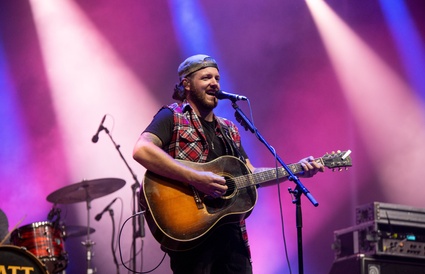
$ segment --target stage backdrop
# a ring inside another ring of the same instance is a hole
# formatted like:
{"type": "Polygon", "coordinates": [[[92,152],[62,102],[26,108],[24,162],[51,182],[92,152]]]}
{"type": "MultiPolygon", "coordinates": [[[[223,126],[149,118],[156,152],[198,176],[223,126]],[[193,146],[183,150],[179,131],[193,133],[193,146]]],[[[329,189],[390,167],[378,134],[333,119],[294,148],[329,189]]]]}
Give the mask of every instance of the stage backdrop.
{"type": "MultiPolygon", "coordinates": [[[[292,0],[213,1],[73,0],[23,0],[0,2],[0,188],[2,196],[0,207],[7,215],[10,229],[48,220],[48,214],[53,207],[61,209],[61,220],[70,231],[85,232],[88,225],[96,231],[89,236],[94,243],[92,265],[100,273],[116,273],[111,242],[115,231],[113,247],[120,263],[119,249],[125,264],[129,266],[132,237],[131,221],[122,223],[132,215],[132,185],[143,181],[145,169],[132,159],[132,149],[138,137],[161,106],[172,102],[171,95],[177,80],[177,67],[188,55],[202,53],[212,55],[219,63],[222,90],[247,96],[250,101],[237,103],[252,120],[263,137],[288,165],[310,155],[317,157],[339,150],[352,150],[353,167],[346,171],[327,172],[302,181],[320,205],[316,208],[303,195],[302,200],[304,269],[306,273],[327,274],[334,260],[333,231],[354,225],[356,206],[376,201],[424,207],[422,170],[425,157],[424,86],[424,70],[425,3],[413,0],[336,1],[292,0]],[[80,199],[66,204],[47,201],[48,195],[67,186],[104,178],[105,189],[102,194],[89,202],[80,199]],[[112,219],[107,211],[98,222],[93,218],[117,197],[112,207],[116,230],[112,229],[112,219]],[[103,118],[110,135],[101,130],[97,144],[91,141],[103,118]],[[125,185],[117,190],[110,190],[116,179],[125,180],[125,185]],[[122,227],[122,232],[118,248],[116,241],[122,227]]],[[[277,187],[260,188],[258,202],[247,223],[255,274],[298,273],[297,236],[295,222],[295,208],[288,190],[294,183],[286,182],[277,187]]],[[[136,239],[137,271],[149,271],[160,263],[163,253],[146,226],[146,236],[136,239]]],[[[86,273],[87,249],[80,243],[88,240],[86,235],[75,235],[65,238],[64,250],[70,256],[66,273],[86,273]]],[[[275,157],[252,133],[241,128],[244,148],[255,166],[276,166],[275,157]]],[[[216,114],[235,120],[231,101],[219,102],[216,114]]],[[[154,273],[171,273],[167,257],[154,273]]],[[[128,271],[121,265],[120,272],[128,271]]]]}

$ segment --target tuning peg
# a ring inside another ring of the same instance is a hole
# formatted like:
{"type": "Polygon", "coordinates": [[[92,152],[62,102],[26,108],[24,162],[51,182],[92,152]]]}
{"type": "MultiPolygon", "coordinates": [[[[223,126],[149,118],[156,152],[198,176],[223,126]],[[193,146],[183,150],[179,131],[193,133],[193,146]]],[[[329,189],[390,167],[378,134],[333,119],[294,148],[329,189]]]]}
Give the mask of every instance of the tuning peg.
{"type": "Polygon", "coordinates": [[[347,150],[343,156],[342,157],[343,161],[344,160],[351,154],[351,150],[347,150]]]}

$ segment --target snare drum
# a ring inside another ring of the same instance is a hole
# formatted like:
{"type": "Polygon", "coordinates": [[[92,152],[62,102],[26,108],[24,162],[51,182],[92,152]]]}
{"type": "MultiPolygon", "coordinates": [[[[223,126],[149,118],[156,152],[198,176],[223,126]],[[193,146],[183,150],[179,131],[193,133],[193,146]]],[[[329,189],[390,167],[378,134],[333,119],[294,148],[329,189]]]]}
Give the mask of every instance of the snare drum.
{"type": "Polygon", "coordinates": [[[31,253],[23,247],[19,247],[7,245],[2,245],[0,248],[0,273],[20,273],[43,274],[49,274],[45,265],[31,253]]]}
{"type": "Polygon", "coordinates": [[[38,258],[46,265],[50,273],[56,273],[65,269],[68,263],[68,256],[64,249],[64,242],[62,238],[63,234],[61,230],[57,227],[55,227],[49,222],[37,222],[19,228],[14,230],[11,235],[11,243],[17,246],[24,247],[38,258]]]}

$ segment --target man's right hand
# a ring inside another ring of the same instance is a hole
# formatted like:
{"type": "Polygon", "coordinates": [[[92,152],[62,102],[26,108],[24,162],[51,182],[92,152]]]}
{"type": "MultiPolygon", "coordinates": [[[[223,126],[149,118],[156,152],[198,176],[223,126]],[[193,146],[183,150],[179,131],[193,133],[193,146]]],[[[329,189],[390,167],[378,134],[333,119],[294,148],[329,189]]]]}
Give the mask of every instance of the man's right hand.
{"type": "Polygon", "coordinates": [[[195,171],[194,173],[193,180],[189,183],[194,186],[198,190],[205,194],[214,198],[218,198],[225,194],[228,188],[225,178],[222,177],[212,172],[206,171],[195,171]]]}

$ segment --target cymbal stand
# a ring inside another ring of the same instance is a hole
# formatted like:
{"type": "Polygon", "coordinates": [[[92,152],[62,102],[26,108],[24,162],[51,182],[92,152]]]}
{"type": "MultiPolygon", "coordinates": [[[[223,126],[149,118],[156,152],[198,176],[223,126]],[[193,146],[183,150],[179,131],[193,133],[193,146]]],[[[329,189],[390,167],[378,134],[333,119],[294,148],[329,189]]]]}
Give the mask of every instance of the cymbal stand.
{"type": "MultiPolygon", "coordinates": [[[[86,201],[87,215],[87,232],[86,241],[85,241],[81,243],[84,247],[85,245],[86,250],[87,274],[92,274],[96,271],[91,267],[91,262],[93,254],[92,249],[93,245],[94,247],[95,242],[91,241],[90,238],[90,217],[91,201],[89,197],[86,201]]],[[[86,192],[87,196],[88,198],[88,192],[87,194],[86,192]]]]}

